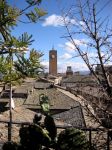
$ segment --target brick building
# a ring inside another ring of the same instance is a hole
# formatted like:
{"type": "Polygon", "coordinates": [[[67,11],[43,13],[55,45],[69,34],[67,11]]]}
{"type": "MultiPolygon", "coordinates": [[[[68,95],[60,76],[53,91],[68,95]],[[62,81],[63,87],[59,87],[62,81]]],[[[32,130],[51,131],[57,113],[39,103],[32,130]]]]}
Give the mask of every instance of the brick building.
{"type": "Polygon", "coordinates": [[[53,75],[57,75],[57,51],[52,48],[53,49],[49,51],[49,74],[53,75]]]}

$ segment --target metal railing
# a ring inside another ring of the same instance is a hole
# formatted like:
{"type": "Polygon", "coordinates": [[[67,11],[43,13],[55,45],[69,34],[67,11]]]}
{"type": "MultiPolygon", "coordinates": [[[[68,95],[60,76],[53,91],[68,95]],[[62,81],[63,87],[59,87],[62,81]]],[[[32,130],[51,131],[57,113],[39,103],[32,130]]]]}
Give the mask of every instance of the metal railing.
{"type": "MultiPolygon", "coordinates": [[[[110,136],[110,131],[111,133],[112,129],[104,130],[106,129],[100,128],[80,128],[79,126],[79,128],[75,126],[72,126],[68,125],[70,126],[56,125],[57,129],[64,129],[72,127],[75,128],[79,129],[87,133],[88,132],[87,136],[88,134],[88,139],[90,147],[90,150],[91,150],[91,148],[93,144],[92,139],[93,141],[93,133],[98,132],[96,133],[101,132],[105,132],[106,139],[105,143],[106,141],[106,149],[103,150],[111,150],[112,148],[110,145],[111,140],[109,134],[110,136]]],[[[11,134],[10,129],[10,121],[0,120],[0,123],[6,124],[7,126],[7,133],[8,137],[7,135],[8,139],[6,140],[11,141],[12,132],[11,134]]],[[[29,125],[33,123],[31,122],[22,122],[18,121],[17,123],[17,121],[13,121],[12,124],[13,125],[18,125],[22,126],[23,125],[29,125]]]]}

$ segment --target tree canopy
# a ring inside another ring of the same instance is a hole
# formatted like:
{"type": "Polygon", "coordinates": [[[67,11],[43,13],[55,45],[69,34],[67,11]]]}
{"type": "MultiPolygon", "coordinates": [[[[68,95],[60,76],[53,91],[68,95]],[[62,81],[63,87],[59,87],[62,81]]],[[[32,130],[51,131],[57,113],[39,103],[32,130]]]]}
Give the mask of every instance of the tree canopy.
{"type": "MultiPolygon", "coordinates": [[[[18,25],[18,21],[20,21],[26,23],[29,21],[29,23],[37,22],[38,20],[46,14],[46,12],[39,8],[39,6],[42,0],[25,0],[26,4],[25,8],[21,8],[21,9],[16,6],[11,6],[7,0],[0,0],[0,52],[1,58],[0,56],[1,69],[0,69],[2,74],[7,73],[4,75],[5,79],[7,79],[6,76],[11,68],[12,67],[11,75],[14,70],[15,70],[16,75],[18,73],[18,69],[16,72],[17,66],[18,63],[19,67],[21,66],[21,62],[23,61],[26,67],[27,68],[23,71],[25,72],[25,70],[29,71],[29,74],[33,74],[33,70],[35,73],[37,69],[42,67],[40,67],[40,60],[39,58],[44,55],[43,54],[36,51],[37,50],[32,50],[30,53],[29,60],[24,57],[23,55],[19,55],[19,53],[22,53],[29,50],[29,45],[31,45],[34,40],[32,39],[32,35],[28,35],[27,32],[25,32],[17,37],[12,36],[12,31],[14,28],[14,27],[18,25]],[[15,61],[16,67],[12,65],[14,65],[13,60],[13,55],[17,56],[19,62],[15,61]],[[20,16],[25,16],[26,18],[26,20],[21,20],[22,17],[20,16]]],[[[22,74],[22,67],[19,71],[20,74],[18,75],[22,74]],[[21,73],[20,72],[21,69],[21,73]]]]}
{"type": "Polygon", "coordinates": [[[26,57],[23,55],[17,55],[17,59],[18,58],[16,62],[15,60],[14,67],[15,65],[15,70],[16,70],[22,75],[20,76],[27,77],[37,77],[38,74],[43,71],[43,67],[40,63],[40,59],[43,55],[42,53],[37,51],[33,49],[30,51],[30,54],[28,58],[24,58],[26,57]]]}

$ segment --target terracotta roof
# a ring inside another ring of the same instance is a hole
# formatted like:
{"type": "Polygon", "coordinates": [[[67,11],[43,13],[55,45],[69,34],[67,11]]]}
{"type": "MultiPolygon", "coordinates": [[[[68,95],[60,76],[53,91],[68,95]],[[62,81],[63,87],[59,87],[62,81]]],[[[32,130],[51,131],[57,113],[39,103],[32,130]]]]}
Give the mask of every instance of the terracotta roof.
{"type": "MultiPolygon", "coordinates": [[[[17,121],[18,123],[18,121],[25,122],[32,122],[33,120],[33,118],[36,113],[37,112],[30,111],[32,110],[27,109],[22,106],[23,107],[16,107],[13,109],[12,110],[12,119],[13,121],[17,121]]],[[[9,110],[8,110],[3,113],[2,114],[1,116],[0,114],[0,120],[7,120],[8,122],[9,118],[9,110]]]]}
{"type": "MultiPolygon", "coordinates": [[[[32,123],[33,121],[34,115],[37,113],[23,107],[18,107],[13,110],[12,111],[12,120],[15,122],[25,122],[29,123],[27,122],[32,123]]],[[[7,141],[8,137],[8,130],[7,126],[8,128],[7,124],[3,123],[0,123],[0,141],[4,142],[7,141]]],[[[19,131],[20,125],[13,124],[12,127],[12,140],[15,141],[19,141],[19,131]]],[[[1,116],[0,114],[0,120],[9,121],[9,111],[5,111],[1,116]]],[[[60,125],[64,126],[64,125],[66,126],[67,124],[65,122],[64,123],[62,119],[54,119],[54,120],[56,124],[56,125],[60,125]]],[[[44,120],[44,116],[42,116],[42,118],[41,122],[45,121],[44,120]]]]}
{"type": "Polygon", "coordinates": [[[52,116],[56,119],[56,118],[60,119],[67,124],[69,124],[73,126],[80,127],[85,127],[86,126],[85,123],[83,116],[82,110],[81,106],[77,106],[77,107],[72,108],[69,110],[62,112],[58,114],[52,116]]]}
{"type": "Polygon", "coordinates": [[[47,95],[49,99],[50,107],[52,109],[70,109],[71,107],[75,107],[80,105],[79,103],[73,100],[73,99],[57,90],[56,88],[49,88],[51,89],[41,90],[37,90],[35,89],[33,94],[31,95],[29,95],[29,96],[26,100],[24,104],[27,108],[29,106],[34,106],[34,105],[38,107],[36,108],[40,107],[39,99],[39,95],[43,93],[47,95]]]}
{"type": "Polygon", "coordinates": [[[73,76],[65,78],[62,80],[62,83],[70,83],[71,82],[73,83],[76,82],[74,83],[79,82],[83,82],[81,83],[85,82],[83,83],[88,82],[96,82],[93,76],[89,75],[73,75],[73,76]]]}
{"type": "MultiPolygon", "coordinates": [[[[32,122],[35,114],[36,113],[28,109],[22,107],[18,107],[13,110],[12,111],[12,120],[15,121],[20,122],[18,121],[25,122],[32,122]]],[[[0,141],[7,141],[8,139],[8,128],[7,124],[3,123],[0,123],[0,141]]],[[[14,141],[18,141],[19,139],[19,131],[20,125],[12,125],[12,140],[14,141]]],[[[6,111],[0,115],[0,120],[9,121],[9,111],[6,111]]]]}
{"type": "Polygon", "coordinates": [[[40,89],[51,88],[49,87],[53,84],[51,83],[47,82],[49,83],[40,82],[36,82],[34,86],[35,89],[40,89]]]}
{"type": "MultiPolygon", "coordinates": [[[[40,109],[39,99],[39,95],[43,93],[47,95],[49,97],[50,107],[50,108],[54,110],[54,109],[63,110],[59,112],[66,111],[60,114],[56,117],[57,121],[60,117],[59,122],[60,120],[62,124],[69,124],[83,127],[84,125],[84,120],[83,115],[81,111],[81,107],[79,102],[77,102],[73,99],[61,92],[55,88],[51,87],[53,88],[43,89],[35,89],[30,93],[29,93],[28,97],[13,97],[15,105],[15,108],[12,113],[13,113],[13,120],[16,121],[32,122],[35,112],[28,109],[26,108],[39,109],[40,109]]],[[[24,91],[25,91],[25,93],[28,88],[29,90],[35,85],[33,81],[33,84],[29,82],[30,83],[26,82],[28,83],[24,83],[24,85],[20,87],[17,87],[17,88],[14,93],[18,93],[18,94],[23,92],[24,95],[24,91]]],[[[0,139],[2,139],[2,140],[7,137],[7,126],[3,124],[0,124],[0,128],[1,130],[0,134],[0,139]],[[2,132],[2,128],[4,132],[3,134],[2,132]]],[[[5,111],[0,117],[1,120],[5,120],[9,119],[9,111],[5,111]]],[[[17,136],[18,127],[14,125],[13,132],[13,138],[15,141],[17,136]]],[[[42,83],[43,85],[45,84],[43,83],[42,83]]],[[[7,107],[9,107],[8,104],[7,107]]]]}

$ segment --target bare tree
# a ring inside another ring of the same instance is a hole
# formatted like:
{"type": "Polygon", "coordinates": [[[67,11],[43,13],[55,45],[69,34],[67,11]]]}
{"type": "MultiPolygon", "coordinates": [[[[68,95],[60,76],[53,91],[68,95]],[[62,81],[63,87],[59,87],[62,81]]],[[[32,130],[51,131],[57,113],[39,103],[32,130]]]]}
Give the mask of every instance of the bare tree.
{"type": "MultiPolygon", "coordinates": [[[[103,126],[108,127],[112,126],[111,121],[111,110],[108,109],[110,108],[112,101],[111,102],[112,94],[112,90],[108,75],[110,75],[110,67],[105,67],[110,63],[112,56],[112,41],[111,43],[112,35],[112,29],[109,23],[109,17],[107,16],[103,19],[101,13],[102,13],[104,9],[111,1],[107,1],[100,9],[97,9],[98,3],[102,2],[100,0],[94,1],[88,0],[84,1],[78,0],[76,4],[71,5],[71,6],[66,13],[63,13],[63,18],[67,34],[63,36],[73,45],[74,52],[80,57],[81,57],[87,66],[91,73],[95,78],[98,83],[98,87],[96,88],[95,86],[95,89],[98,94],[99,95],[93,97],[93,101],[91,101],[91,96],[82,89],[83,92],[81,92],[82,96],[90,102],[95,112],[98,116],[100,119],[103,126]],[[98,72],[96,72],[95,68],[97,68],[98,72]],[[99,71],[101,75],[98,75],[98,73],[99,71]],[[92,56],[90,55],[93,54],[92,56]]],[[[88,89],[84,90],[88,92],[88,89]]]]}

